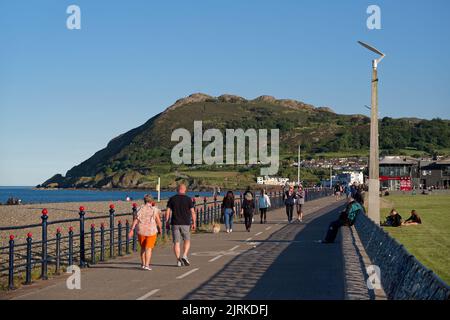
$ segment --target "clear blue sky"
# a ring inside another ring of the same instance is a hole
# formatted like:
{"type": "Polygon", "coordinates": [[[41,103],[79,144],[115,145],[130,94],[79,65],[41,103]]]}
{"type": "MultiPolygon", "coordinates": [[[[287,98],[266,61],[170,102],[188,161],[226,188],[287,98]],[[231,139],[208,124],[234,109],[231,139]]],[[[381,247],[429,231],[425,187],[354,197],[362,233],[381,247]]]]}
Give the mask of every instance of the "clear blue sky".
{"type": "Polygon", "coordinates": [[[32,185],[40,183],[55,173],[63,173],[105,146],[110,139],[141,124],[179,98],[198,91],[213,95],[233,93],[250,99],[266,93],[281,98],[292,98],[319,106],[329,106],[339,113],[368,113],[362,106],[370,103],[370,53],[357,45],[356,40],[365,40],[389,54],[380,67],[380,111],[382,116],[400,117],[449,118],[450,84],[450,0],[416,1],[312,0],[308,1],[226,0],[155,1],[45,0],[36,1],[0,0],[0,185],[32,185]],[[366,8],[371,4],[380,5],[382,12],[382,30],[368,30],[366,26],[366,8]],[[82,14],[82,30],[66,29],[66,7],[71,4],[80,5],[82,14]]]}

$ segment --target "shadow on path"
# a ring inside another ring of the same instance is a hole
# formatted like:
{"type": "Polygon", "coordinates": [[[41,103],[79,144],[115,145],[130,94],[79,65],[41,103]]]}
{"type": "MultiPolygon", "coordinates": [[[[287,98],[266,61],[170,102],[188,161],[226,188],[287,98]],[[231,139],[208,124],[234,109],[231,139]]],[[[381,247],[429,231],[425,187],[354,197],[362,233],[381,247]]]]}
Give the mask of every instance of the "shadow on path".
{"type": "Polygon", "coordinates": [[[210,279],[186,295],[183,299],[199,299],[203,300],[216,299],[345,299],[345,282],[343,268],[342,248],[340,244],[340,235],[335,244],[322,244],[317,241],[323,238],[329,223],[337,217],[340,207],[336,209],[336,204],[306,216],[305,224],[294,223],[286,226],[276,232],[265,241],[254,241],[258,245],[254,248],[248,243],[249,250],[233,259],[210,279]]]}

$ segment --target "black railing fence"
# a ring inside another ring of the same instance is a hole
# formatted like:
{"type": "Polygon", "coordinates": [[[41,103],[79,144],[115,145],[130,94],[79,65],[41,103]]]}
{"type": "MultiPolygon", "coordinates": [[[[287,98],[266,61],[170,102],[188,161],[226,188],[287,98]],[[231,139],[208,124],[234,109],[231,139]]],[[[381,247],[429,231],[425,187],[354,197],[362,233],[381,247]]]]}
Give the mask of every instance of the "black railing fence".
{"type": "MultiPolygon", "coordinates": [[[[131,240],[128,236],[131,226],[137,211],[137,205],[133,204],[131,213],[116,213],[114,205],[110,205],[109,214],[90,216],[86,213],[84,206],[79,208],[79,218],[50,221],[47,209],[42,209],[41,223],[20,226],[0,227],[0,232],[28,232],[25,240],[16,240],[14,235],[10,235],[8,245],[0,248],[0,278],[8,277],[8,289],[14,289],[18,274],[24,275],[24,284],[31,284],[33,272],[40,271],[40,278],[46,280],[49,274],[49,265],[55,274],[62,273],[62,268],[76,264],[82,268],[118,256],[126,255],[138,251],[136,232],[131,240]],[[49,236],[49,226],[72,224],[78,225],[77,232],[72,225],[65,234],[62,228],[58,227],[54,236],[49,236]],[[41,236],[39,241],[34,240],[30,229],[36,230],[36,227],[40,229],[41,236]],[[108,226],[102,221],[109,221],[108,226]],[[100,220],[99,225],[94,224],[100,220]]],[[[201,228],[212,223],[220,223],[221,215],[221,202],[215,196],[213,201],[207,201],[206,196],[203,201],[193,198],[196,213],[197,227],[201,228]]],[[[331,189],[305,189],[305,201],[309,201],[332,195],[331,189]]],[[[284,207],[283,192],[268,192],[271,202],[271,209],[284,207]]],[[[164,228],[157,237],[159,241],[163,241],[170,235],[170,225],[163,223],[164,228]]],[[[236,214],[238,215],[241,209],[242,199],[242,191],[236,199],[236,214]]],[[[256,192],[255,203],[255,214],[259,214],[259,192],[256,192]]],[[[166,221],[166,210],[162,209],[161,214],[162,221],[166,221]]]]}

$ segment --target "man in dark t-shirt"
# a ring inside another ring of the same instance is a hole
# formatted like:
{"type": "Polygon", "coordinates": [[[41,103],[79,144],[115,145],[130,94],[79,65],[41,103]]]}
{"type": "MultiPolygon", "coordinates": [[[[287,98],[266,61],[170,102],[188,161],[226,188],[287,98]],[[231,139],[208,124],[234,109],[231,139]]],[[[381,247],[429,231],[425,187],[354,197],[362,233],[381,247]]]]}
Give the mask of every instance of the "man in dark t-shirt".
{"type": "Polygon", "coordinates": [[[190,248],[190,229],[195,230],[196,226],[196,216],[193,202],[186,194],[186,187],[183,183],[178,186],[178,193],[170,198],[167,204],[166,218],[166,222],[171,224],[174,252],[177,259],[177,266],[189,266],[190,264],[187,256],[190,248]],[[183,255],[180,257],[180,245],[181,239],[184,241],[183,246],[183,255]]]}

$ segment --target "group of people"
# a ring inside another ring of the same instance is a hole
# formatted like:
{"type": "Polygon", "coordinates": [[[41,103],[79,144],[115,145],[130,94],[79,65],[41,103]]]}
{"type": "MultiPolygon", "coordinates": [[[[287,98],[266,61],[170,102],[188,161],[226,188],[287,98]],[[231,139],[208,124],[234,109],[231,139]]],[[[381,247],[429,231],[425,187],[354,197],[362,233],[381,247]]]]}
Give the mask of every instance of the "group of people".
{"type": "Polygon", "coordinates": [[[383,226],[394,227],[395,227],[417,225],[423,224],[421,218],[417,212],[416,210],[412,210],[409,218],[404,221],[403,220],[403,219],[396,209],[392,209],[389,215],[381,225],[383,226]]]}
{"type": "Polygon", "coordinates": [[[344,194],[348,200],[350,197],[354,199],[360,195],[362,195],[363,189],[362,185],[357,185],[356,183],[350,184],[345,184],[337,183],[334,187],[334,194],[335,198],[337,201],[341,200],[341,199],[344,194]]]}
{"type": "MultiPolygon", "coordinates": [[[[249,186],[243,195],[241,208],[240,215],[244,217],[244,222],[247,233],[251,231],[252,223],[254,219],[255,205],[255,197],[249,186]]],[[[222,214],[227,234],[233,232],[233,223],[234,217],[236,213],[236,203],[234,193],[229,190],[223,199],[222,204],[222,214]]],[[[260,224],[267,223],[267,210],[271,207],[271,203],[270,198],[267,193],[265,189],[260,190],[260,196],[258,201],[258,206],[260,213],[260,224]]]]}
{"type": "Polygon", "coordinates": [[[190,232],[196,230],[196,215],[192,199],[185,194],[187,189],[184,184],[180,184],[177,189],[177,194],[171,197],[167,202],[166,217],[165,221],[161,220],[160,211],[152,200],[151,196],[147,195],[144,198],[144,204],[138,208],[137,212],[128,235],[131,239],[136,231],[138,235],[138,239],[141,249],[141,268],[145,270],[151,270],[150,263],[153,249],[156,243],[157,235],[163,231],[163,224],[170,224],[171,228],[173,245],[173,251],[176,258],[177,267],[189,266],[190,262],[188,258],[188,254],[190,249],[190,232]],[[183,247],[181,251],[181,243],[183,240],[183,247]]]}
{"type": "Polygon", "coordinates": [[[286,209],[286,213],[289,224],[293,222],[293,218],[294,206],[296,209],[297,217],[297,221],[302,222],[303,220],[303,207],[305,200],[305,193],[302,185],[294,187],[295,186],[289,186],[288,190],[283,193],[283,198],[286,209]]]}

